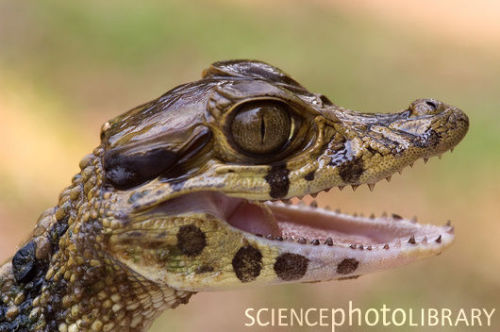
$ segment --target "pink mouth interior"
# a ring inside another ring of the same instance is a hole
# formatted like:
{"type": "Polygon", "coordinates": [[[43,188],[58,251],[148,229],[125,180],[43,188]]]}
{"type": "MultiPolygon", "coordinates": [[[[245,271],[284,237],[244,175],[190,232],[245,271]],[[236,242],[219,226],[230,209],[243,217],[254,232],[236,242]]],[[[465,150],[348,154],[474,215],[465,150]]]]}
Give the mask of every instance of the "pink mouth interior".
{"type": "Polygon", "coordinates": [[[322,243],[330,239],[334,244],[347,245],[372,245],[392,243],[415,236],[438,236],[440,228],[433,226],[426,227],[403,220],[391,218],[379,218],[373,219],[342,214],[318,208],[269,202],[261,203],[228,196],[221,193],[205,191],[187,194],[165,202],[151,212],[169,215],[179,215],[185,212],[196,212],[207,213],[225,221],[233,227],[245,232],[265,237],[272,240],[292,240],[304,243],[310,243],[316,240],[322,243]]]}

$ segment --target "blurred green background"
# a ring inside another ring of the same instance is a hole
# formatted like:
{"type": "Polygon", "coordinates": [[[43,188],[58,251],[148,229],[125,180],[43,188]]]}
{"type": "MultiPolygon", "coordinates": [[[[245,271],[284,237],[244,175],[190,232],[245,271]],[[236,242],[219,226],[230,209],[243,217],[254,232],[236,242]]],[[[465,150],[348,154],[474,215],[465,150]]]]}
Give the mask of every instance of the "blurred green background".
{"type": "MultiPolygon", "coordinates": [[[[324,93],[341,106],[368,112],[399,111],[416,98],[433,97],[460,107],[467,112],[471,120],[470,133],[454,152],[426,165],[420,162],[390,183],[380,183],[372,194],[365,186],[354,193],[333,191],[319,196],[320,204],[339,207],[348,212],[380,213],[385,210],[410,217],[417,214],[420,221],[441,224],[450,219],[456,227],[456,242],[444,255],[396,270],[367,276],[351,281],[279,286],[249,290],[197,294],[188,305],[165,313],[155,323],[151,331],[232,331],[244,329],[246,307],[271,308],[347,307],[349,301],[362,308],[386,306],[396,308],[498,308],[500,301],[500,166],[500,3],[492,1],[362,1],[146,1],[0,1],[0,262],[9,257],[28,234],[40,212],[55,204],[59,193],[77,171],[80,158],[98,145],[99,128],[103,122],[134,106],[156,97],[177,84],[198,79],[202,69],[218,59],[253,58],[266,61],[283,69],[312,91],[324,93]]],[[[494,315],[494,327],[486,330],[499,331],[499,312],[494,315]]],[[[439,331],[483,330],[439,327],[439,331]]],[[[395,329],[379,326],[366,331],[390,331],[395,329]]],[[[289,330],[285,328],[253,328],[258,331],[289,330]]],[[[426,331],[430,328],[403,328],[398,330],[426,331]]],[[[341,331],[361,330],[344,327],[341,331]]]]}

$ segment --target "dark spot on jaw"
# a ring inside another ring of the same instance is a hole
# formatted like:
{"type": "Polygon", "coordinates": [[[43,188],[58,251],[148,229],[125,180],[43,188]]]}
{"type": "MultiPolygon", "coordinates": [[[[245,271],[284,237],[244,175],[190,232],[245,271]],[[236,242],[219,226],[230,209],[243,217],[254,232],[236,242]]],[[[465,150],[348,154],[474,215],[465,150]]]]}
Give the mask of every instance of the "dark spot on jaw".
{"type": "Polygon", "coordinates": [[[304,179],[308,181],[313,181],[315,177],[315,171],[313,171],[305,175],[304,179]]]}
{"type": "Polygon", "coordinates": [[[431,129],[430,129],[423,134],[415,137],[413,140],[413,144],[417,147],[424,148],[430,148],[428,147],[434,148],[438,145],[441,139],[440,135],[435,131],[431,129]]]}
{"type": "Polygon", "coordinates": [[[30,241],[23,247],[17,251],[12,260],[12,262],[14,277],[19,284],[20,282],[25,283],[29,281],[33,278],[36,271],[36,256],[35,258],[36,246],[34,241],[30,241]]]}
{"type": "Polygon", "coordinates": [[[359,180],[364,171],[364,165],[363,161],[361,157],[360,157],[344,163],[339,166],[339,174],[343,181],[346,183],[356,184],[359,180]]]}
{"type": "Polygon", "coordinates": [[[301,255],[289,253],[284,253],[278,257],[274,265],[274,269],[279,278],[285,281],[290,281],[299,279],[303,277],[306,273],[309,261],[307,258],[301,255]]]}
{"type": "Polygon", "coordinates": [[[260,274],[262,267],[262,255],[260,251],[252,246],[248,245],[239,249],[232,261],[233,270],[238,278],[241,282],[249,282],[255,280],[260,274]]]}
{"type": "Polygon", "coordinates": [[[188,256],[196,256],[200,254],[206,245],[206,235],[196,226],[192,224],[188,225],[181,226],[177,234],[177,246],[181,251],[184,254],[188,256]]]}
{"type": "Polygon", "coordinates": [[[337,267],[337,273],[340,274],[349,274],[353,272],[357,269],[359,265],[359,261],[356,261],[358,260],[351,258],[347,258],[349,259],[344,259],[337,267]]]}
{"type": "Polygon", "coordinates": [[[272,166],[265,178],[270,187],[270,196],[274,198],[280,198],[284,197],[288,194],[289,186],[290,182],[288,177],[289,171],[286,167],[286,165],[276,165],[272,166]]]}

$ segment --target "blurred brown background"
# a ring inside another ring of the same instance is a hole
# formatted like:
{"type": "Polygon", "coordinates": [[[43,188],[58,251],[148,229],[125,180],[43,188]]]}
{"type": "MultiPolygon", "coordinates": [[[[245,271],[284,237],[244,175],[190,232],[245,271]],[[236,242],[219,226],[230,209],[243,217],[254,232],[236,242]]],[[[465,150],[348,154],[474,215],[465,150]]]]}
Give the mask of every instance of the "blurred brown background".
{"type": "MultiPolygon", "coordinates": [[[[471,121],[470,133],[454,152],[426,165],[420,162],[390,183],[380,183],[372,194],[365,186],[354,193],[333,191],[319,197],[320,204],[342,207],[347,212],[380,213],[385,210],[407,216],[418,215],[420,221],[441,224],[451,219],[456,227],[456,243],[441,256],[396,270],[363,277],[354,281],[272,287],[262,289],[199,294],[193,297],[189,305],[165,313],[154,325],[152,331],[232,331],[244,329],[246,307],[296,308],[321,307],[346,307],[350,299],[360,308],[388,306],[407,308],[498,308],[500,303],[500,172],[500,3],[486,0],[400,1],[180,1],[89,1],[84,2],[50,1],[0,1],[0,262],[10,257],[30,231],[39,214],[46,208],[55,204],[59,193],[77,171],[80,158],[99,144],[99,128],[104,121],[136,105],[158,96],[175,85],[197,79],[202,69],[215,60],[238,58],[257,58],[280,67],[312,91],[324,93],[339,105],[362,111],[382,112],[402,109],[418,97],[433,97],[458,106],[469,114],[471,121]]],[[[494,327],[486,330],[499,331],[499,312],[494,315],[494,327]]],[[[367,331],[397,330],[378,326],[367,331]]],[[[439,331],[461,331],[461,328],[438,328],[439,331]]],[[[269,332],[273,328],[246,329],[269,332]]],[[[412,328],[411,331],[425,331],[429,328],[412,328]]]]}

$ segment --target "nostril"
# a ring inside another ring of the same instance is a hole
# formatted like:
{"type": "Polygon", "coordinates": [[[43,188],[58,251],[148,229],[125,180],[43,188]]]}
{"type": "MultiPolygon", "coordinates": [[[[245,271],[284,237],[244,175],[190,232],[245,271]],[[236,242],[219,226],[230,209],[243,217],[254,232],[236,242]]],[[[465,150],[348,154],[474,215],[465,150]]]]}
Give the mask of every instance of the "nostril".
{"type": "Polygon", "coordinates": [[[438,106],[436,102],[432,100],[429,100],[425,101],[425,103],[426,104],[432,108],[434,110],[436,110],[438,106]]]}
{"type": "Polygon", "coordinates": [[[429,99],[425,101],[425,104],[431,108],[431,111],[433,111],[437,110],[438,106],[438,103],[435,101],[431,99],[429,99]]]}

